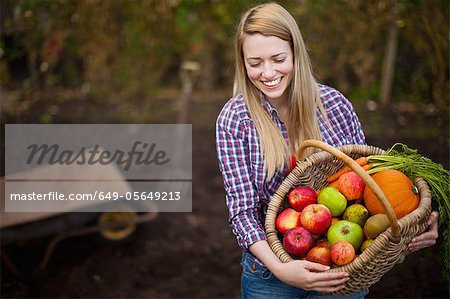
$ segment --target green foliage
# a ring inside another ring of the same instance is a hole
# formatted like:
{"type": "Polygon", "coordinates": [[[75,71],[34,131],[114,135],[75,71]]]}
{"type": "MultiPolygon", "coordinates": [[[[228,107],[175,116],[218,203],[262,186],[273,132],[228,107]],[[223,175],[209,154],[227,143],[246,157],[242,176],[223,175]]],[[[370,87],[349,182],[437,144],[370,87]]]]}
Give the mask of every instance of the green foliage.
{"type": "MultiPolygon", "coordinates": [[[[184,0],[159,1],[153,0],[132,1],[126,0],[98,1],[84,0],[71,1],[65,0],[46,1],[36,0],[4,0],[6,10],[2,23],[1,47],[2,51],[1,70],[2,86],[8,88],[21,88],[36,92],[64,88],[80,90],[83,85],[89,84],[89,91],[82,91],[96,100],[117,103],[125,101],[136,104],[136,99],[145,98],[160,87],[179,86],[178,68],[183,60],[199,61],[203,69],[197,88],[212,89],[218,86],[231,88],[233,73],[233,38],[235,27],[243,11],[254,4],[270,1],[184,0]],[[16,69],[20,60],[27,66],[21,72],[16,69]]],[[[297,1],[279,0],[296,18],[312,57],[315,71],[322,82],[335,86],[356,101],[378,100],[388,28],[393,21],[399,28],[398,48],[393,89],[394,100],[436,104],[442,111],[448,111],[447,90],[449,75],[447,25],[449,16],[448,1],[401,1],[381,0],[373,2],[361,0],[345,1],[307,0],[297,1]]]]}
{"type": "Polygon", "coordinates": [[[359,85],[356,86],[352,89],[351,90],[348,95],[350,99],[355,102],[359,102],[365,100],[376,100],[379,98],[380,94],[380,82],[376,80],[374,80],[374,81],[367,84],[367,86],[359,85]]]}

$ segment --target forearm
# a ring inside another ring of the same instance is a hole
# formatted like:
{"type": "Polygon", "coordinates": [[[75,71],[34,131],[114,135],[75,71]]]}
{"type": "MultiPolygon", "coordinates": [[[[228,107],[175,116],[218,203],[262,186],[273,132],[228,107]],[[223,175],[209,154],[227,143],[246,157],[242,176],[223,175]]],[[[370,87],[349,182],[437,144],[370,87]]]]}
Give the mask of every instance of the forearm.
{"type": "Polygon", "coordinates": [[[275,254],[274,254],[266,240],[262,240],[256,242],[249,247],[250,252],[262,262],[275,276],[279,276],[277,275],[278,269],[279,267],[282,263],[275,254]]]}

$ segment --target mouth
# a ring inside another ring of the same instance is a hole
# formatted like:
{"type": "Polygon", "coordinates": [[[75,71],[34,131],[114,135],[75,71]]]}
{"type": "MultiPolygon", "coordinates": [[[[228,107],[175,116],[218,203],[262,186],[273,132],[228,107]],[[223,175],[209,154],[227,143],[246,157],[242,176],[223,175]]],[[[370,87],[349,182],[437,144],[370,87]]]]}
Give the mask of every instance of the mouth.
{"type": "Polygon", "coordinates": [[[280,77],[271,81],[261,81],[265,86],[270,87],[274,87],[278,85],[281,81],[283,77],[280,77]]]}

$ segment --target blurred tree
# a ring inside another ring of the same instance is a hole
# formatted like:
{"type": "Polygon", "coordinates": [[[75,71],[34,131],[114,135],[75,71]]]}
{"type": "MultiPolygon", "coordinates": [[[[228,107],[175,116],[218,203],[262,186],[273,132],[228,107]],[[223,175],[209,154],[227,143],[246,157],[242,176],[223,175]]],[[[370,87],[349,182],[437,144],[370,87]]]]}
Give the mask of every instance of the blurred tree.
{"type": "Polygon", "coordinates": [[[434,103],[442,114],[448,116],[449,108],[448,102],[449,74],[449,61],[448,57],[449,49],[449,2],[445,0],[440,0],[436,1],[430,0],[406,1],[402,2],[404,9],[403,8],[400,22],[403,27],[400,35],[398,59],[398,69],[395,80],[397,84],[394,89],[394,94],[398,97],[403,97],[408,100],[420,103],[434,103]]]}
{"type": "Polygon", "coordinates": [[[77,38],[80,44],[78,48],[79,56],[83,58],[84,69],[83,80],[90,83],[93,89],[100,91],[106,96],[113,94],[117,96],[126,98],[143,97],[159,85],[158,79],[165,71],[170,61],[172,52],[172,43],[170,37],[172,33],[171,20],[174,1],[157,1],[147,0],[138,2],[122,0],[108,1],[87,1],[81,1],[75,15],[77,24],[76,28],[77,38]]]}
{"type": "MultiPolygon", "coordinates": [[[[202,67],[199,83],[203,89],[212,89],[218,86],[231,89],[233,70],[233,38],[235,27],[243,10],[255,4],[269,1],[207,0],[143,0],[139,1],[117,0],[106,1],[94,0],[57,0],[51,1],[29,0],[1,0],[1,86],[14,90],[32,92],[34,98],[53,103],[61,99],[50,99],[38,94],[56,90],[75,93],[80,96],[87,95],[99,102],[133,104],[135,113],[142,113],[140,107],[156,89],[172,86],[180,87],[178,71],[182,62],[188,60],[198,61],[202,67]]],[[[445,113],[448,109],[449,52],[448,39],[449,2],[444,0],[432,0],[396,1],[388,0],[368,1],[283,0],[278,1],[292,12],[298,22],[311,53],[317,74],[321,81],[337,87],[354,100],[380,99],[382,78],[388,78],[381,72],[390,28],[397,30],[398,45],[396,59],[389,64],[394,69],[392,83],[392,101],[412,101],[418,103],[432,103],[445,113]],[[398,13],[393,13],[395,6],[398,13]]]]}
{"type": "Polygon", "coordinates": [[[175,36],[175,43],[178,54],[184,60],[195,60],[201,63],[202,67],[202,72],[200,80],[201,87],[204,89],[212,89],[218,84],[223,84],[223,79],[231,83],[231,77],[235,74],[229,70],[233,68],[233,36],[235,27],[243,10],[252,4],[244,1],[234,0],[229,1],[219,0],[214,1],[208,0],[195,0],[193,1],[181,1],[175,12],[175,21],[177,29],[175,36]]]}
{"type": "Polygon", "coordinates": [[[305,37],[312,52],[313,59],[318,68],[318,75],[323,81],[328,82],[342,90],[345,94],[350,94],[356,89],[370,90],[372,85],[379,86],[379,76],[384,47],[384,36],[389,19],[389,1],[382,0],[374,2],[359,0],[351,1],[307,1],[307,9],[303,10],[301,26],[306,32],[305,37]]]}
{"type": "Polygon", "coordinates": [[[381,81],[381,93],[380,102],[383,107],[387,107],[391,99],[391,94],[393,81],[393,77],[395,69],[395,62],[397,54],[398,34],[398,23],[397,25],[398,17],[398,6],[397,1],[393,0],[391,4],[391,19],[388,31],[385,54],[384,54],[382,74],[381,81]]]}
{"type": "Polygon", "coordinates": [[[427,104],[433,102],[444,115],[448,115],[448,94],[449,64],[445,53],[449,53],[448,34],[449,2],[444,0],[392,1],[388,0],[368,1],[359,0],[343,1],[308,1],[304,0],[298,5],[292,5],[292,10],[298,18],[300,27],[312,54],[314,64],[317,68],[318,76],[325,82],[336,86],[355,100],[376,100],[380,98],[381,87],[383,59],[390,32],[397,31],[398,37],[391,39],[391,49],[398,38],[398,49],[390,63],[394,69],[392,83],[393,101],[408,101],[427,104]],[[391,27],[394,22],[397,27],[391,27]]]}

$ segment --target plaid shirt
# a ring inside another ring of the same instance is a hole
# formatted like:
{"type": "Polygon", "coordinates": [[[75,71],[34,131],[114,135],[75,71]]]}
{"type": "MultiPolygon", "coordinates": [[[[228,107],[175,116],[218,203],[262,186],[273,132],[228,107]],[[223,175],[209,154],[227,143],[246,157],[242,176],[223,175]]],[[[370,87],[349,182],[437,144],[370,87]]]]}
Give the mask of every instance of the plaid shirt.
{"type": "MultiPolygon", "coordinates": [[[[265,178],[266,174],[260,148],[259,138],[255,127],[246,106],[242,95],[238,95],[227,102],[220,113],[216,123],[216,144],[220,170],[223,177],[226,194],[226,201],[229,211],[229,223],[240,247],[247,250],[249,246],[257,241],[266,239],[264,228],[265,217],[269,201],[285,177],[286,173],[282,171],[275,174],[271,180],[266,182],[265,178]]],[[[351,103],[339,91],[324,85],[319,85],[321,99],[332,129],[328,127],[321,113],[317,111],[317,116],[319,123],[323,141],[333,146],[348,144],[365,144],[365,140],[360,123],[351,103]]],[[[280,119],[276,110],[271,106],[269,102],[263,99],[262,104],[274,121],[287,142],[288,138],[287,130],[284,124],[280,119]]]]}

